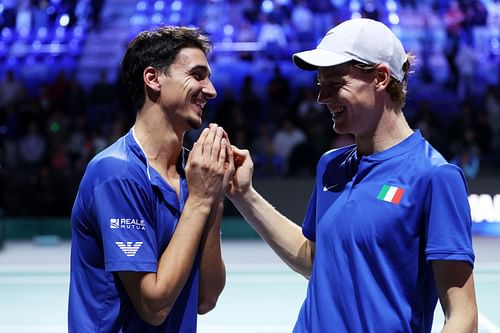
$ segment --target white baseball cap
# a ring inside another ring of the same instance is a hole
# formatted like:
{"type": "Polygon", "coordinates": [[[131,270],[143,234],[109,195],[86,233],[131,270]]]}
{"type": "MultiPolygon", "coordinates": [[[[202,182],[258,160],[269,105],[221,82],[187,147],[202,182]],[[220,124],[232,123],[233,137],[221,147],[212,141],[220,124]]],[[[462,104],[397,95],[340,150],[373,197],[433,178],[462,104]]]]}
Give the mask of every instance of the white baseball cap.
{"type": "Polygon", "coordinates": [[[345,21],[328,31],[319,44],[316,49],[300,52],[293,54],[293,62],[300,68],[306,70],[316,70],[320,67],[329,67],[345,63],[354,60],[362,63],[371,65],[380,64],[386,64],[390,69],[392,76],[401,82],[404,77],[403,65],[407,60],[407,56],[401,42],[387,26],[380,22],[374,20],[363,18],[358,18],[345,21]]]}

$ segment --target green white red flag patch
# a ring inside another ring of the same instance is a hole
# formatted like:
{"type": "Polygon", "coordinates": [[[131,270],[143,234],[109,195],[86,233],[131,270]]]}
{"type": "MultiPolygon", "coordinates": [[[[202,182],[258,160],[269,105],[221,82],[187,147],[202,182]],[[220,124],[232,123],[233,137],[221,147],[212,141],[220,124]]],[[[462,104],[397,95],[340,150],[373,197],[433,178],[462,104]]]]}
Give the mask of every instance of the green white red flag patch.
{"type": "Polygon", "coordinates": [[[395,204],[399,204],[403,195],[405,190],[402,188],[385,184],[381,189],[378,195],[377,194],[377,199],[381,200],[395,204]]]}

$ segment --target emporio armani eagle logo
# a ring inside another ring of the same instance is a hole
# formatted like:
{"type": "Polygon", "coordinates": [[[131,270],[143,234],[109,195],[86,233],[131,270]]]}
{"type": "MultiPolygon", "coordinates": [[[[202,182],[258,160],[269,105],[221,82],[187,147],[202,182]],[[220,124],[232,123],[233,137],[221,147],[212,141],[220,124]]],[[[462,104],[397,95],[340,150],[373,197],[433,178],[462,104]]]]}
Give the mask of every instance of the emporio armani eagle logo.
{"type": "Polygon", "coordinates": [[[143,242],[124,242],[118,241],[114,243],[121,249],[123,253],[129,257],[133,257],[135,256],[137,252],[143,244],[143,242]]]}

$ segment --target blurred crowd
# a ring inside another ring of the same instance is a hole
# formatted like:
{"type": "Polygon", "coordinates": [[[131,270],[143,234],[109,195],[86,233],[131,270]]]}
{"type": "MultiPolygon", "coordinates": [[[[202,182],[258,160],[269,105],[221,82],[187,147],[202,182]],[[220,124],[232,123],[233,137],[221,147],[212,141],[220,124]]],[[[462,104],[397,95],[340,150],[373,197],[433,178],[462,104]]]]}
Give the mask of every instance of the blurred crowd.
{"type": "MultiPolygon", "coordinates": [[[[0,205],[7,216],[68,216],[85,166],[92,157],[130,129],[135,116],[118,82],[109,78],[116,69],[102,70],[97,81],[85,86],[76,79],[75,73],[60,71],[34,90],[25,79],[21,79],[16,68],[8,68],[0,80],[0,205]]],[[[432,5],[433,10],[442,12],[446,21],[447,46],[444,50],[448,68],[446,79],[439,82],[423,64],[410,79],[410,92],[405,111],[412,126],[421,130],[425,137],[451,161],[461,166],[469,179],[475,179],[484,169],[500,170],[500,92],[499,81],[482,84],[474,73],[478,65],[469,28],[475,25],[490,24],[491,19],[480,1],[464,0],[459,2],[435,1],[432,5]]],[[[313,177],[318,157],[328,149],[353,143],[352,136],[335,134],[332,129],[331,114],[316,102],[317,90],[314,80],[307,84],[295,84],[293,75],[284,70],[283,62],[290,62],[290,53],[280,59],[274,46],[268,59],[273,71],[266,83],[251,74],[245,75],[241,82],[216,87],[219,93],[217,99],[207,104],[204,113],[204,122],[216,122],[226,129],[233,144],[250,149],[254,161],[256,177],[313,177]]],[[[324,34],[325,26],[332,26],[332,15],[326,17],[325,13],[337,13],[341,18],[344,1],[306,1],[283,1],[284,5],[274,9],[271,15],[262,15],[262,1],[214,1],[218,5],[241,6],[237,41],[264,41],[270,45],[291,43],[291,37],[310,46],[316,45],[316,36],[324,34]]],[[[364,1],[361,10],[363,16],[378,18],[382,9],[375,1],[364,1]]],[[[199,25],[208,30],[217,23],[218,11],[199,16],[199,25]]],[[[188,148],[196,138],[198,131],[192,131],[185,137],[185,144],[188,148]]],[[[418,4],[414,1],[401,1],[409,11],[416,11],[418,4]]],[[[252,62],[252,52],[238,54],[246,61],[252,62]]]]}
{"type": "Polygon", "coordinates": [[[100,23],[100,15],[103,3],[104,2],[100,0],[7,0],[2,0],[0,11],[0,29],[5,28],[9,28],[14,29],[19,32],[26,31],[36,31],[41,28],[49,29],[60,26],[74,27],[78,25],[83,26],[98,27],[100,23]]]}

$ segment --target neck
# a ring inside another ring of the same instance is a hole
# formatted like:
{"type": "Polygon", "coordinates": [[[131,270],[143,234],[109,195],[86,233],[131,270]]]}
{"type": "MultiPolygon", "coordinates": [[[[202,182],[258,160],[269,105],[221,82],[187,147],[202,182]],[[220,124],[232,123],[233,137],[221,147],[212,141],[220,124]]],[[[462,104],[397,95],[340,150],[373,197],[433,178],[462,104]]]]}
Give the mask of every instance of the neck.
{"type": "Polygon", "coordinates": [[[162,112],[150,112],[144,110],[138,113],[134,127],[134,132],[137,139],[144,150],[149,163],[151,165],[161,173],[167,173],[168,170],[175,170],[178,159],[182,149],[183,133],[176,133],[174,129],[171,125],[165,118],[161,117],[162,112]]]}
{"type": "Polygon", "coordinates": [[[400,143],[413,133],[413,131],[408,124],[402,112],[394,112],[394,110],[385,111],[374,131],[368,135],[364,136],[356,136],[357,149],[361,155],[369,155],[386,150],[400,143]]]}

